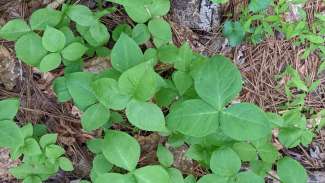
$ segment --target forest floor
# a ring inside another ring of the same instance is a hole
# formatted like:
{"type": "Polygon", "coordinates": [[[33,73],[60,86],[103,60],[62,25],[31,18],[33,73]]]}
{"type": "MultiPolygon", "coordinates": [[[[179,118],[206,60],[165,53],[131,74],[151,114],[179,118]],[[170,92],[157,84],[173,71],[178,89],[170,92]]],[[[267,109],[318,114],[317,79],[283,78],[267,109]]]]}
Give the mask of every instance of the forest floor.
{"type": "MultiPolygon", "coordinates": [[[[300,60],[299,55],[304,48],[295,46],[289,41],[284,40],[280,37],[270,37],[258,45],[242,44],[234,48],[230,48],[221,33],[220,26],[224,21],[227,15],[232,14],[235,18],[240,12],[240,7],[245,5],[246,0],[234,0],[223,6],[210,5],[206,0],[172,0],[172,10],[166,18],[171,24],[174,35],[173,40],[176,45],[188,41],[194,50],[208,56],[218,54],[225,55],[233,60],[240,70],[244,78],[244,89],[237,100],[244,102],[251,102],[256,104],[267,111],[278,112],[282,110],[278,107],[288,101],[281,81],[277,81],[276,76],[281,74],[287,65],[293,66],[303,78],[314,80],[320,79],[321,83],[317,90],[306,97],[306,105],[317,111],[325,108],[325,73],[317,75],[317,70],[320,63],[319,57],[314,53],[305,60],[300,60]]],[[[64,146],[75,167],[75,171],[70,174],[59,172],[56,176],[51,178],[48,182],[58,182],[62,183],[80,179],[88,175],[91,167],[92,156],[85,146],[87,140],[99,134],[88,133],[81,130],[79,111],[69,102],[62,104],[56,102],[56,98],[51,87],[51,83],[55,77],[63,75],[62,69],[58,69],[53,72],[44,74],[18,61],[15,57],[13,43],[0,40],[0,99],[11,97],[19,97],[22,104],[17,119],[22,124],[29,122],[36,124],[45,124],[51,132],[59,133],[58,143],[64,146]]],[[[322,129],[307,148],[300,146],[292,150],[288,150],[282,147],[278,147],[283,154],[288,155],[301,162],[307,170],[310,176],[310,182],[325,182],[325,129],[322,129]]],[[[0,0],[0,26],[9,20],[15,18],[28,18],[33,11],[49,4],[52,0],[35,0],[30,2],[11,0],[0,0]]],[[[163,140],[156,134],[139,133],[135,135],[144,149],[140,164],[146,164],[156,161],[154,152],[158,143],[163,140]]],[[[0,183],[11,183],[15,182],[8,173],[9,168],[17,165],[20,161],[10,161],[7,149],[0,149],[0,183]]],[[[201,176],[204,172],[196,163],[182,161],[186,149],[176,149],[173,153],[178,155],[179,165],[184,172],[190,172],[201,176]]],[[[111,31],[119,22],[131,22],[122,10],[115,13],[107,16],[102,20],[111,31]]],[[[97,58],[87,60],[86,69],[95,70],[99,67],[106,67],[102,60],[97,58]]],[[[77,2],[87,5],[92,9],[97,8],[94,0],[82,0],[77,2]]],[[[317,11],[320,7],[319,3],[310,3],[309,11],[317,11]]]]}

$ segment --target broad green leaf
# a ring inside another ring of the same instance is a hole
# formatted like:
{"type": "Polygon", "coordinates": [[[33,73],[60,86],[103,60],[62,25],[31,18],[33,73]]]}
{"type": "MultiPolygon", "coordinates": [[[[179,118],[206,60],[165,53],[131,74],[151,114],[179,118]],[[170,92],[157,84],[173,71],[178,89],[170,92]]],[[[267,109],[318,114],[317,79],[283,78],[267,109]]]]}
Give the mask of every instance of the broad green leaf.
{"type": "Polygon", "coordinates": [[[187,176],[184,180],[184,183],[196,183],[196,180],[194,176],[192,175],[187,176]]]}
{"type": "Polygon", "coordinates": [[[250,163],[250,167],[252,171],[256,174],[261,176],[265,176],[272,168],[272,163],[267,163],[260,160],[254,160],[256,161],[251,161],[250,163]]]}
{"type": "Polygon", "coordinates": [[[31,16],[29,21],[30,25],[33,30],[43,30],[48,26],[54,27],[60,23],[62,15],[62,12],[49,8],[41,8],[43,9],[36,10],[31,16]]]}
{"type": "Polygon", "coordinates": [[[53,144],[46,146],[45,151],[46,156],[49,158],[56,159],[63,155],[65,152],[65,150],[61,147],[57,145],[53,144]]]}
{"type": "Polygon", "coordinates": [[[152,165],[154,166],[148,166],[140,168],[134,171],[134,173],[133,173],[137,181],[137,182],[146,183],[172,183],[169,176],[168,172],[163,168],[162,167],[157,165],[152,165]]]}
{"type": "Polygon", "coordinates": [[[34,66],[38,66],[41,60],[47,53],[47,51],[43,48],[42,44],[42,40],[40,36],[33,32],[26,34],[19,38],[17,42],[15,44],[15,49],[17,58],[20,59],[27,64],[34,66]]]}
{"type": "Polygon", "coordinates": [[[127,106],[126,111],[126,115],[130,123],[139,128],[143,130],[150,131],[166,132],[165,121],[163,112],[161,110],[156,104],[150,103],[134,100],[132,100],[127,106]]]}
{"type": "Polygon", "coordinates": [[[91,178],[93,180],[95,179],[102,174],[107,173],[113,168],[113,166],[112,164],[108,162],[103,154],[98,154],[100,155],[96,155],[92,163],[91,178]]]}
{"type": "Polygon", "coordinates": [[[224,36],[228,39],[230,46],[234,47],[235,46],[236,46],[242,42],[245,36],[244,28],[242,26],[239,22],[226,21],[223,28],[223,32],[224,36]]]}
{"type": "Polygon", "coordinates": [[[114,183],[128,183],[126,177],[124,175],[116,173],[105,173],[100,175],[99,175],[94,182],[95,183],[104,183],[108,181],[114,183]]]}
{"type": "Polygon", "coordinates": [[[281,143],[282,144],[286,147],[288,148],[292,148],[298,146],[300,143],[300,139],[304,132],[305,131],[299,128],[291,127],[287,127],[285,128],[281,128],[278,137],[281,143]]]}
{"type": "Polygon", "coordinates": [[[89,140],[85,143],[87,144],[87,148],[93,153],[96,154],[100,154],[102,151],[103,139],[96,138],[94,139],[89,140]]]}
{"type": "MultiPolygon", "coordinates": [[[[134,4],[136,5],[132,5],[124,6],[125,10],[131,19],[137,23],[144,23],[148,21],[151,17],[151,15],[149,11],[145,7],[140,5],[141,4],[134,4]]],[[[136,2],[140,2],[138,1],[133,1],[136,2]]]]}
{"type": "Polygon", "coordinates": [[[33,136],[33,125],[30,123],[27,124],[20,128],[20,130],[24,138],[25,139],[33,136]]]}
{"type": "Polygon", "coordinates": [[[38,143],[34,138],[30,138],[26,139],[24,143],[23,150],[22,150],[24,155],[29,156],[31,156],[40,155],[42,152],[38,143]]]}
{"type": "Polygon", "coordinates": [[[41,60],[40,65],[39,67],[42,72],[48,72],[55,69],[59,67],[61,63],[61,55],[58,53],[51,53],[47,55],[41,60]]]}
{"type": "Polygon", "coordinates": [[[55,144],[57,140],[57,134],[46,134],[41,137],[39,142],[41,147],[44,148],[48,145],[53,144],[55,144]]]}
{"type": "Polygon", "coordinates": [[[210,162],[210,167],[213,173],[220,176],[226,177],[230,177],[236,175],[240,169],[241,165],[241,161],[239,157],[236,152],[235,152],[230,148],[224,148],[226,149],[221,149],[214,151],[211,157],[210,162]]]}
{"type": "Polygon", "coordinates": [[[210,174],[206,175],[200,178],[197,183],[226,183],[228,182],[228,178],[213,174],[210,174]]]}
{"type": "Polygon", "coordinates": [[[242,87],[242,79],[239,70],[232,64],[230,60],[225,57],[221,56],[214,56],[202,66],[194,78],[195,88],[199,96],[208,103],[215,107],[215,108],[219,110],[223,109],[225,105],[231,101],[241,91],[242,87]]]}
{"type": "Polygon", "coordinates": [[[150,37],[150,33],[148,27],[144,24],[138,24],[133,28],[132,33],[132,37],[136,43],[140,45],[146,43],[148,40],[149,42],[150,37]]]}
{"type": "Polygon", "coordinates": [[[172,44],[167,44],[169,45],[164,45],[158,48],[158,57],[161,62],[168,64],[172,64],[176,62],[179,58],[179,50],[176,46],[172,44]]]}
{"type": "Polygon", "coordinates": [[[23,135],[18,127],[15,122],[7,120],[2,120],[4,121],[0,121],[0,137],[1,135],[0,142],[0,147],[4,147],[12,149],[15,149],[22,145],[23,145],[24,141],[23,135]]]}
{"type": "Polygon", "coordinates": [[[242,161],[249,161],[256,160],[257,158],[257,153],[255,148],[251,144],[244,142],[238,142],[240,143],[235,143],[232,147],[232,148],[238,155],[242,161]]]}
{"type": "Polygon", "coordinates": [[[57,52],[63,49],[65,45],[66,41],[65,36],[61,31],[54,28],[48,26],[45,30],[45,31],[42,38],[42,44],[44,48],[48,51],[53,52],[57,52]]]}
{"type": "Polygon", "coordinates": [[[157,150],[157,156],[159,161],[162,165],[166,167],[170,167],[173,163],[174,159],[173,154],[164,146],[160,144],[159,143],[157,150]]]}
{"type": "Polygon", "coordinates": [[[272,1],[273,0],[251,0],[248,6],[249,10],[255,13],[265,9],[270,5],[271,5],[272,1]]]}
{"type": "Polygon", "coordinates": [[[265,162],[270,163],[274,163],[278,158],[279,154],[275,146],[272,145],[274,144],[268,143],[261,143],[263,144],[255,145],[255,146],[258,153],[261,159],[265,162]]]}
{"type": "Polygon", "coordinates": [[[90,26],[96,23],[96,20],[91,10],[87,7],[83,5],[74,5],[69,7],[67,14],[71,19],[72,20],[78,24],[82,26],[90,26]]]}
{"type": "Polygon", "coordinates": [[[154,64],[152,65],[156,65],[158,61],[157,52],[158,51],[154,48],[148,48],[144,53],[144,60],[145,62],[149,61],[150,62],[154,64]]]}
{"type": "Polygon", "coordinates": [[[175,168],[168,168],[167,171],[169,175],[170,179],[172,183],[184,183],[184,179],[181,171],[175,168]]]}
{"type": "Polygon", "coordinates": [[[78,106],[81,110],[85,110],[87,107],[97,102],[97,100],[95,96],[91,87],[91,84],[93,80],[94,75],[90,73],[84,72],[76,72],[65,76],[66,80],[66,84],[71,96],[72,96],[74,102],[76,106],[78,106]]]}
{"type": "Polygon", "coordinates": [[[57,77],[53,82],[53,89],[57,97],[59,102],[64,102],[68,101],[72,98],[67,87],[66,82],[66,78],[64,77],[57,77]]]}
{"type": "Polygon", "coordinates": [[[178,57],[175,61],[174,65],[177,70],[185,72],[188,72],[192,63],[193,56],[193,52],[189,44],[186,42],[179,48],[178,57]]]}
{"type": "Polygon", "coordinates": [[[113,47],[111,54],[111,60],[113,68],[121,72],[123,72],[140,63],[141,63],[142,59],[143,59],[143,55],[142,51],[135,41],[125,34],[123,32],[120,37],[113,47]]]}
{"type": "Polygon", "coordinates": [[[125,169],[129,171],[133,171],[135,169],[140,157],[140,146],[138,142],[132,137],[126,133],[118,131],[108,130],[106,135],[105,136],[102,149],[103,151],[104,156],[106,157],[108,161],[117,166],[125,169]]]}
{"type": "Polygon", "coordinates": [[[316,44],[321,44],[325,42],[325,39],[324,38],[320,36],[314,35],[310,34],[312,35],[306,35],[305,38],[309,41],[316,44]]]}
{"type": "Polygon", "coordinates": [[[172,76],[173,82],[174,82],[176,87],[180,94],[181,95],[182,95],[193,85],[193,81],[192,77],[188,74],[184,72],[180,71],[175,71],[172,76]]]}
{"type": "Polygon", "coordinates": [[[138,100],[142,101],[146,101],[153,97],[157,90],[157,79],[156,74],[153,69],[151,64],[146,62],[138,65],[124,72],[123,73],[120,77],[118,82],[120,90],[138,100]]]}
{"type": "Polygon", "coordinates": [[[263,111],[255,105],[247,103],[239,103],[241,104],[236,104],[227,109],[223,112],[221,116],[221,127],[224,133],[230,137],[236,140],[242,141],[251,140],[256,140],[267,136],[271,134],[271,128],[268,119],[263,111]]]}
{"type": "Polygon", "coordinates": [[[155,96],[155,101],[156,99],[157,105],[158,105],[162,107],[167,107],[172,104],[173,101],[178,97],[178,93],[177,90],[170,88],[162,88],[157,92],[155,96]]]}
{"type": "Polygon", "coordinates": [[[132,35],[132,29],[130,25],[125,23],[121,24],[120,24],[115,27],[112,33],[112,37],[114,41],[118,41],[118,40],[123,32],[125,34],[127,35],[130,36],[132,35]]]}
{"type": "Polygon", "coordinates": [[[104,24],[97,22],[99,23],[96,23],[89,28],[89,30],[91,37],[95,40],[97,44],[92,46],[97,46],[102,45],[108,42],[110,35],[108,31],[106,26],[104,24]]]}
{"type": "Polygon", "coordinates": [[[129,96],[123,94],[120,90],[118,86],[118,82],[113,79],[109,78],[103,78],[97,80],[92,83],[92,87],[95,94],[100,103],[104,105],[105,107],[110,108],[116,110],[123,110],[129,102],[130,98],[129,96]]]}
{"type": "MultiPolygon", "coordinates": [[[[163,44],[170,42],[172,39],[172,34],[170,26],[164,19],[160,18],[156,18],[149,21],[148,26],[149,31],[152,35],[155,38],[159,39],[162,43],[163,44]]],[[[159,47],[161,46],[155,45],[159,47]]]]}
{"type": "Polygon", "coordinates": [[[215,3],[219,3],[223,4],[228,2],[230,0],[210,0],[215,3]]]}
{"type": "Polygon", "coordinates": [[[165,15],[169,12],[170,8],[170,0],[152,0],[151,4],[147,6],[150,13],[152,17],[164,16],[165,15]]]}
{"type": "Polygon", "coordinates": [[[83,129],[85,129],[87,131],[91,131],[97,129],[101,127],[109,121],[110,115],[110,111],[101,104],[99,103],[98,103],[89,107],[82,116],[81,118],[81,122],[83,129]]]}
{"type": "Polygon", "coordinates": [[[192,144],[188,150],[187,151],[185,155],[189,158],[197,161],[205,165],[209,165],[210,156],[210,152],[208,152],[205,148],[200,145],[196,144],[192,144]]]}
{"type": "Polygon", "coordinates": [[[30,27],[27,24],[24,20],[19,19],[15,19],[6,23],[0,30],[0,37],[1,39],[5,39],[11,41],[15,41],[20,37],[25,34],[31,31],[30,27]]]}
{"type": "Polygon", "coordinates": [[[24,179],[22,183],[42,183],[42,181],[40,177],[36,176],[28,176],[28,177],[24,179]]]}
{"type": "Polygon", "coordinates": [[[12,120],[16,115],[18,111],[20,105],[19,100],[15,98],[10,98],[12,99],[8,99],[2,100],[0,102],[0,120],[12,120]]]}
{"type": "Polygon", "coordinates": [[[169,129],[177,131],[189,136],[198,137],[203,137],[210,134],[214,133],[218,129],[219,123],[219,112],[214,109],[213,107],[201,100],[193,99],[194,100],[189,100],[182,103],[176,107],[171,110],[167,118],[167,124],[169,129]]]}
{"type": "Polygon", "coordinates": [[[73,61],[80,59],[85,53],[87,51],[87,47],[86,47],[82,44],[78,42],[74,42],[69,45],[62,50],[62,54],[63,58],[68,60],[73,61]]]}
{"type": "Polygon", "coordinates": [[[61,27],[59,30],[65,35],[66,44],[65,46],[70,44],[76,40],[76,38],[74,34],[70,28],[66,26],[65,27],[61,27]]]}
{"type": "Polygon", "coordinates": [[[293,159],[288,157],[286,157],[282,159],[277,163],[277,171],[278,175],[280,178],[281,182],[290,183],[306,183],[307,181],[307,174],[304,168],[300,163],[293,159]]]}
{"type": "Polygon", "coordinates": [[[251,171],[244,171],[246,172],[242,172],[237,175],[236,180],[237,178],[236,183],[264,183],[264,178],[257,175],[251,171]]]}
{"type": "Polygon", "coordinates": [[[65,157],[60,157],[59,160],[59,165],[62,170],[67,171],[72,171],[74,169],[73,166],[72,162],[67,158],[65,157]]]}

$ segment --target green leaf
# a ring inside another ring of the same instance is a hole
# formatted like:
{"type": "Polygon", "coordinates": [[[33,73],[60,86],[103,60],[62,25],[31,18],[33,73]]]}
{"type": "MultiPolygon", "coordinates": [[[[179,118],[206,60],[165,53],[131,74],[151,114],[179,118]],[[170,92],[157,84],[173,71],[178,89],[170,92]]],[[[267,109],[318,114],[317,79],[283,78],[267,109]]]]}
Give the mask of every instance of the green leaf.
{"type": "Polygon", "coordinates": [[[130,123],[139,128],[143,130],[150,131],[166,132],[165,121],[163,113],[159,107],[155,104],[143,102],[142,101],[132,100],[127,106],[126,111],[126,115],[130,123]]]}
{"type": "Polygon", "coordinates": [[[180,94],[181,95],[182,95],[193,85],[193,81],[192,77],[188,74],[184,72],[180,71],[175,71],[172,76],[173,82],[174,82],[176,87],[180,94]]]}
{"type": "Polygon", "coordinates": [[[114,29],[112,33],[112,37],[114,41],[118,41],[118,40],[123,32],[125,34],[127,35],[130,36],[132,35],[132,27],[131,29],[130,25],[124,23],[122,24],[118,24],[114,29]]]}
{"type": "Polygon", "coordinates": [[[158,57],[161,62],[168,64],[172,64],[176,62],[179,58],[179,50],[175,45],[171,44],[167,45],[164,45],[158,48],[158,57]]]}
{"type": "Polygon", "coordinates": [[[152,165],[154,166],[148,166],[140,168],[134,171],[134,175],[137,181],[137,182],[146,183],[172,183],[170,179],[169,175],[165,169],[160,166],[156,165],[152,165]]]}
{"type": "Polygon", "coordinates": [[[226,21],[224,25],[223,32],[224,36],[228,39],[230,46],[234,47],[235,46],[239,45],[243,40],[245,36],[245,34],[244,30],[242,26],[239,22],[226,21]]]}
{"type": "Polygon", "coordinates": [[[228,178],[219,176],[214,174],[210,174],[206,175],[200,178],[200,180],[196,183],[226,183],[228,182],[228,178]]]}
{"type": "Polygon", "coordinates": [[[192,175],[187,176],[184,180],[184,183],[196,183],[196,180],[194,176],[192,175]]]}
{"type": "Polygon", "coordinates": [[[274,163],[278,158],[279,154],[276,148],[273,144],[269,143],[264,143],[257,145],[255,143],[256,149],[261,159],[265,162],[270,163],[274,163]]]}
{"type": "Polygon", "coordinates": [[[8,148],[15,149],[20,146],[24,144],[24,139],[23,135],[18,127],[15,122],[7,120],[2,120],[4,121],[0,121],[0,137],[1,135],[0,142],[0,147],[4,147],[8,148]]]}
{"type": "Polygon", "coordinates": [[[130,97],[126,95],[121,92],[118,86],[118,82],[113,79],[109,78],[103,78],[97,80],[92,83],[92,87],[95,94],[100,103],[104,105],[105,107],[110,108],[116,110],[123,110],[129,102],[130,98],[130,97]]]}
{"type": "Polygon", "coordinates": [[[300,163],[293,159],[288,157],[286,157],[282,159],[277,163],[277,171],[278,175],[280,178],[281,182],[290,183],[306,183],[307,181],[307,174],[304,168],[300,163]]]}
{"type": "Polygon", "coordinates": [[[42,183],[42,181],[40,177],[36,176],[29,176],[25,178],[22,183],[42,183]]]}
{"type": "Polygon", "coordinates": [[[72,20],[78,24],[82,26],[90,26],[96,23],[97,22],[94,16],[93,15],[92,11],[87,7],[83,5],[74,5],[69,7],[67,14],[71,19],[72,20]]]}
{"type": "Polygon", "coordinates": [[[20,130],[24,138],[25,139],[33,136],[33,125],[30,123],[27,124],[20,128],[20,130]]]}
{"type": "Polygon", "coordinates": [[[16,98],[12,98],[10,99],[1,100],[0,103],[0,121],[3,120],[12,120],[16,115],[18,111],[20,104],[18,99],[16,98]]]}
{"type": "Polygon", "coordinates": [[[165,15],[169,12],[170,8],[170,0],[152,0],[151,4],[147,6],[150,13],[152,17],[164,16],[165,15]]]}
{"type": "Polygon", "coordinates": [[[213,173],[214,173],[217,175],[225,177],[230,177],[236,175],[240,169],[241,165],[241,162],[239,156],[230,148],[224,148],[226,149],[222,149],[214,151],[211,157],[210,163],[210,167],[213,173]]]}
{"type": "Polygon", "coordinates": [[[232,148],[238,155],[242,161],[249,161],[256,160],[257,158],[257,153],[255,148],[251,144],[244,142],[238,142],[240,143],[235,143],[232,148]]]}
{"type": "Polygon", "coordinates": [[[169,129],[173,130],[178,131],[186,135],[196,137],[203,137],[210,134],[214,133],[218,129],[219,123],[218,119],[219,117],[219,112],[214,109],[213,107],[201,100],[194,99],[192,100],[187,100],[171,110],[167,118],[167,124],[169,129]]]}
{"type": "Polygon", "coordinates": [[[6,23],[0,30],[0,37],[1,39],[5,39],[11,41],[15,41],[20,37],[25,34],[31,31],[30,27],[27,24],[24,20],[19,19],[15,19],[6,23]]]}
{"type": "Polygon", "coordinates": [[[97,22],[89,28],[89,31],[91,36],[96,42],[96,44],[92,46],[99,46],[104,44],[107,43],[110,37],[110,35],[108,31],[106,26],[104,24],[97,22]]]}
{"type": "Polygon", "coordinates": [[[113,183],[113,182],[116,183],[128,183],[126,177],[124,175],[116,173],[106,173],[99,175],[94,182],[95,183],[104,183],[108,181],[108,180],[113,183]]]}
{"type": "Polygon", "coordinates": [[[36,10],[31,16],[29,22],[32,29],[33,30],[43,30],[48,26],[54,27],[59,24],[60,20],[61,22],[62,12],[49,8],[41,8],[43,9],[36,10]]]}
{"type": "Polygon", "coordinates": [[[64,102],[68,101],[72,98],[67,87],[66,82],[66,78],[64,77],[57,77],[53,82],[53,89],[57,97],[59,102],[64,102]]]}
{"type": "Polygon", "coordinates": [[[44,72],[48,72],[55,69],[59,67],[61,63],[61,55],[58,53],[51,53],[47,55],[41,60],[40,65],[40,67],[39,65],[41,71],[44,72]]]}
{"type": "Polygon", "coordinates": [[[99,103],[98,103],[89,107],[82,116],[81,118],[81,122],[83,129],[85,129],[87,131],[91,131],[97,129],[101,127],[109,121],[110,115],[110,111],[101,104],[99,103]]]}
{"type": "Polygon", "coordinates": [[[237,179],[236,183],[264,183],[264,178],[257,175],[251,171],[244,171],[246,172],[242,172],[238,174],[236,178],[237,178],[237,179]]]}
{"type": "Polygon", "coordinates": [[[34,138],[29,138],[25,140],[22,152],[23,152],[23,154],[27,156],[31,156],[40,155],[42,152],[38,143],[34,138]]]}
{"type": "Polygon", "coordinates": [[[289,127],[287,128],[281,128],[279,134],[279,139],[281,143],[282,144],[286,147],[288,148],[292,148],[298,146],[300,143],[300,139],[304,132],[302,129],[293,127],[289,127]]]}
{"type": "Polygon", "coordinates": [[[73,32],[69,27],[65,26],[66,27],[61,27],[59,30],[65,35],[66,45],[68,45],[75,41],[76,41],[76,37],[75,37],[73,32]]]}
{"type": "Polygon", "coordinates": [[[120,77],[118,82],[120,90],[131,96],[136,99],[142,101],[146,101],[153,97],[157,90],[157,79],[156,74],[153,69],[151,64],[146,62],[136,66],[124,72],[123,73],[120,77]]]}
{"type": "Polygon", "coordinates": [[[74,169],[73,166],[72,162],[67,158],[65,157],[60,157],[59,160],[59,165],[62,170],[67,171],[72,171],[74,169]]]}
{"type": "Polygon", "coordinates": [[[102,154],[98,154],[100,155],[96,155],[92,163],[91,178],[93,180],[95,179],[102,174],[107,173],[113,168],[113,165],[107,161],[104,155],[102,154]]]}
{"type": "Polygon", "coordinates": [[[256,140],[267,136],[271,134],[271,128],[268,119],[263,111],[255,105],[247,103],[239,103],[241,104],[236,104],[232,106],[223,112],[221,116],[221,127],[224,133],[230,137],[236,140],[242,141],[251,140],[256,140]]]}
{"type": "Polygon", "coordinates": [[[132,33],[132,37],[136,43],[140,45],[146,43],[148,40],[149,42],[150,37],[150,33],[148,27],[144,24],[138,24],[133,28],[132,33]]]}
{"type": "Polygon", "coordinates": [[[260,160],[254,160],[256,161],[251,161],[250,163],[250,167],[252,171],[256,174],[261,176],[265,176],[267,173],[268,172],[272,169],[272,163],[267,163],[260,160]]]}
{"type": "Polygon", "coordinates": [[[224,108],[224,106],[228,103],[241,91],[242,87],[242,79],[239,70],[232,64],[230,60],[222,56],[214,56],[202,66],[194,78],[195,88],[199,96],[208,103],[215,107],[215,108],[220,110],[224,108]]]}
{"type": "MultiPolygon", "coordinates": [[[[164,19],[160,18],[156,18],[149,21],[148,26],[149,31],[152,35],[154,38],[158,39],[163,43],[161,44],[165,44],[171,41],[172,39],[172,34],[170,26],[164,19]]],[[[159,47],[162,45],[158,45],[156,44],[157,47],[159,47]]]]}
{"type": "Polygon", "coordinates": [[[88,140],[87,143],[86,141],[87,147],[92,153],[97,154],[101,153],[102,151],[103,139],[90,139],[92,140],[88,140]]]}
{"type": "Polygon", "coordinates": [[[143,54],[140,48],[135,41],[125,34],[123,32],[120,37],[113,47],[111,54],[111,60],[113,68],[121,72],[125,71],[136,65],[137,65],[141,62],[143,58],[143,54]]]}
{"type": "Polygon", "coordinates": [[[39,142],[41,147],[44,148],[48,145],[55,144],[57,140],[58,135],[56,134],[46,134],[41,137],[39,142]]]}
{"type": "Polygon", "coordinates": [[[175,168],[168,168],[167,171],[169,175],[170,179],[172,183],[184,183],[184,179],[181,171],[175,168]]]}
{"type": "Polygon", "coordinates": [[[71,96],[72,96],[74,103],[82,110],[86,109],[89,106],[97,102],[97,100],[95,96],[91,87],[91,84],[93,80],[94,76],[93,74],[85,72],[76,72],[65,76],[66,80],[66,84],[71,96]]]}
{"type": "Polygon", "coordinates": [[[45,153],[47,157],[55,160],[61,156],[65,153],[65,150],[61,147],[57,145],[53,144],[46,146],[45,151],[45,153]]]}
{"type": "Polygon", "coordinates": [[[42,40],[40,36],[33,32],[26,34],[19,38],[17,42],[15,44],[15,49],[17,58],[20,59],[27,64],[34,66],[38,66],[41,60],[47,53],[47,51],[43,48],[42,44],[42,40]]]}
{"type": "Polygon", "coordinates": [[[48,51],[53,52],[57,52],[63,49],[66,43],[65,35],[60,31],[54,28],[48,26],[45,30],[45,31],[42,38],[42,44],[44,48],[48,51]]]}
{"type": "Polygon", "coordinates": [[[126,133],[118,131],[108,130],[106,135],[105,136],[102,149],[103,151],[104,156],[106,157],[108,161],[117,166],[125,169],[129,171],[133,171],[135,169],[140,157],[140,146],[138,142],[132,137],[126,133]]]}
{"type": "Polygon", "coordinates": [[[306,35],[305,38],[309,41],[316,44],[321,44],[325,42],[325,39],[323,37],[316,35],[309,34],[311,35],[306,35]]]}
{"type": "Polygon", "coordinates": [[[139,23],[144,23],[146,22],[151,18],[151,14],[150,13],[145,7],[140,5],[141,4],[134,4],[135,3],[139,3],[139,1],[134,1],[133,5],[130,5],[124,6],[125,10],[129,16],[134,22],[139,23]]]}
{"type": "Polygon", "coordinates": [[[159,143],[157,150],[157,156],[159,161],[162,165],[166,167],[170,167],[172,165],[174,160],[173,155],[167,148],[160,144],[159,143]]]}
{"type": "Polygon", "coordinates": [[[255,13],[265,9],[272,3],[272,0],[251,0],[248,6],[250,11],[251,11],[255,13]]]}
{"type": "Polygon", "coordinates": [[[62,50],[62,54],[63,58],[68,60],[73,61],[80,59],[85,53],[87,50],[87,46],[86,48],[83,44],[76,42],[74,42],[69,45],[62,50]]]}

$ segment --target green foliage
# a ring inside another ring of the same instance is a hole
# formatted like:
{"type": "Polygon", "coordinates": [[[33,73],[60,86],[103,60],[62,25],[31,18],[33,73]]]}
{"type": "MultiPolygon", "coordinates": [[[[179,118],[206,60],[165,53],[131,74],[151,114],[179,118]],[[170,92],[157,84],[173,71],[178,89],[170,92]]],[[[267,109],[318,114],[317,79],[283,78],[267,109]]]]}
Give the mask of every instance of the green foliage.
{"type": "MultiPolygon", "coordinates": [[[[300,144],[309,145],[314,135],[312,129],[307,129],[306,117],[301,113],[304,109],[304,97],[316,88],[319,82],[306,83],[293,68],[288,68],[283,74],[291,78],[286,85],[286,93],[290,99],[283,114],[266,113],[253,104],[233,102],[242,90],[243,80],[238,69],[228,58],[218,55],[209,58],[193,52],[189,44],[185,43],[179,48],[172,44],[172,33],[170,25],[162,16],[166,15],[170,8],[170,0],[107,0],[122,6],[135,24],[121,24],[115,27],[111,33],[100,20],[100,17],[113,11],[109,8],[95,13],[86,6],[64,4],[61,11],[45,8],[35,11],[30,18],[28,23],[19,19],[10,21],[0,29],[0,37],[15,42],[16,56],[25,63],[38,68],[45,73],[64,65],[64,75],[53,80],[53,89],[60,103],[71,101],[81,112],[81,126],[85,131],[90,132],[101,129],[103,134],[87,142],[87,147],[94,155],[90,176],[91,182],[100,183],[111,181],[117,183],[196,183],[196,178],[190,175],[184,179],[181,171],[172,167],[174,159],[172,153],[164,146],[160,144],[156,153],[160,165],[137,165],[142,161],[140,144],[133,134],[144,131],[157,132],[166,138],[171,146],[178,147],[185,143],[190,148],[186,153],[187,158],[198,161],[210,174],[197,178],[199,183],[262,183],[267,173],[275,166],[282,183],[306,182],[307,173],[299,163],[287,157],[282,157],[272,143],[272,130],[279,131],[278,139],[285,148],[293,148],[300,144]],[[83,72],[83,59],[95,56],[110,58],[111,67],[99,73],[83,72]],[[292,88],[302,93],[300,97],[293,96],[292,88]],[[239,171],[244,163],[246,171],[239,171]],[[119,123],[117,129],[115,123],[119,123]]],[[[44,181],[61,169],[65,171],[73,171],[73,164],[64,156],[65,150],[56,144],[57,134],[48,134],[42,130],[36,131],[32,125],[20,127],[13,121],[19,107],[18,99],[0,100],[0,147],[10,148],[12,159],[22,158],[22,164],[10,170],[14,176],[27,182],[39,182],[44,181]]],[[[315,25],[312,30],[308,30],[306,24],[292,24],[279,22],[282,14],[286,12],[285,3],[281,0],[275,5],[270,0],[257,1],[251,0],[248,7],[244,9],[239,21],[226,21],[223,30],[231,46],[239,45],[249,35],[248,39],[257,44],[265,36],[273,34],[275,30],[284,32],[287,38],[294,39],[301,34],[300,43],[307,42],[313,50],[322,48],[324,41],[319,34],[319,26],[315,25]],[[268,15],[265,10],[270,7],[274,8],[274,15],[268,15]],[[293,30],[294,26],[300,29],[293,30]]],[[[323,113],[319,113],[313,119],[324,117],[323,113]]],[[[217,3],[225,3],[225,0],[213,0],[217,3]]],[[[320,128],[320,124],[314,128],[320,128]]]]}

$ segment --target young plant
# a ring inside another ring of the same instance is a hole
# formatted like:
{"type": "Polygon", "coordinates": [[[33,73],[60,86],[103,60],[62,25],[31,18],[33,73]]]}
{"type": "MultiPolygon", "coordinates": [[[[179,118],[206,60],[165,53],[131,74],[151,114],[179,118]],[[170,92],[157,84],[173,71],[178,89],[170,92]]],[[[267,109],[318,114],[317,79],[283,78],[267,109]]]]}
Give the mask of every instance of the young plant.
{"type": "Polygon", "coordinates": [[[61,169],[65,171],[73,171],[73,166],[70,160],[64,156],[65,150],[61,147],[55,144],[57,139],[57,134],[46,134],[39,136],[33,133],[33,127],[30,123],[20,128],[13,120],[19,108],[19,103],[18,99],[7,99],[0,101],[0,130],[1,132],[0,147],[10,148],[11,159],[16,159],[21,158],[22,160],[21,164],[16,167],[10,169],[10,173],[17,179],[22,179],[24,183],[40,183],[46,180],[51,176],[53,176],[61,169]]]}

